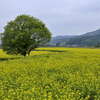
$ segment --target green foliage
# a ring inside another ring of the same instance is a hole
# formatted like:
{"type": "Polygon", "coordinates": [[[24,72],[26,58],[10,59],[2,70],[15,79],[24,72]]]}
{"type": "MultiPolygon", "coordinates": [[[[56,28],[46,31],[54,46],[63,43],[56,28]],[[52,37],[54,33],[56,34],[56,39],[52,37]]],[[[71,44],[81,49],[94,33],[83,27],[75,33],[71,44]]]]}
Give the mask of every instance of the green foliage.
{"type": "Polygon", "coordinates": [[[87,45],[91,45],[100,44],[100,33],[99,35],[91,36],[79,36],[68,41],[67,44],[77,44],[82,45],[80,44],[87,45]]]}
{"type": "Polygon", "coordinates": [[[47,28],[43,22],[38,19],[28,15],[19,15],[21,16],[17,16],[17,18],[13,21],[8,22],[6,26],[3,28],[5,29],[3,34],[2,32],[2,38],[1,36],[2,43],[2,47],[3,51],[6,51],[8,55],[9,54],[20,54],[26,56],[26,54],[30,54],[31,50],[32,50],[39,46],[39,45],[43,45],[50,41],[51,39],[51,34],[49,30],[47,28]]]}
{"type": "Polygon", "coordinates": [[[62,46],[66,45],[66,42],[70,40],[72,38],[76,37],[77,35],[68,36],[66,35],[67,36],[62,36],[52,37],[50,42],[48,43],[51,45],[58,44],[59,43],[64,45],[62,46]]]}
{"type": "Polygon", "coordinates": [[[91,45],[100,44],[100,29],[98,30],[84,34],[69,40],[67,43],[67,44],[72,45],[70,44],[75,44],[82,45],[80,44],[91,46],[91,45]]]}
{"type": "Polygon", "coordinates": [[[100,49],[100,45],[97,45],[93,46],[98,48],[99,47],[100,49]]]}
{"type": "Polygon", "coordinates": [[[72,46],[70,45],[84,46],[92,46],[98,44],[100,45],[100,29],[92,32],[91,32],[78,36],[62,36],[52,37],[52,38],[49,44],[51,44],[51,46],[57,46],[55,45],[59,43],[60,45],[59,46],[63,45],[61,46],[66,46],[66,44],[72,46]]]}

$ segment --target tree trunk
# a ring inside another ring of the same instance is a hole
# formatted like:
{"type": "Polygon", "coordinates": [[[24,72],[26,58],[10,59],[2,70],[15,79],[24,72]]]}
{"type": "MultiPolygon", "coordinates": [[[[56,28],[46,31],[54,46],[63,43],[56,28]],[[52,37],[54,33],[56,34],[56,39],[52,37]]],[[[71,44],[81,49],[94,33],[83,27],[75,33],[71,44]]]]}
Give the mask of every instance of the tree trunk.
{"type": "Polygon", "coordinates": [[[30,55],[30,51],[29,50],[28,57],[30,55]]]}
{"type": "Polygon", "coordinates": [[[34,48],[30,48],[30,51],[29,49],[28,55],[30,55],[30,53],[33,49],[34,51],[34,48]]]}
{"type": "Polygon", "coordinates": [[[23,52],[24,57],[26,57],[26,52],[23,52]]]}
{"type": "Polygon", "coordinates": [[[30,55],[30,53],[33,49],[34,51],[37,46],[36,44],[33,48],[33,45],[29,50],[28,55],[30,55]]]}

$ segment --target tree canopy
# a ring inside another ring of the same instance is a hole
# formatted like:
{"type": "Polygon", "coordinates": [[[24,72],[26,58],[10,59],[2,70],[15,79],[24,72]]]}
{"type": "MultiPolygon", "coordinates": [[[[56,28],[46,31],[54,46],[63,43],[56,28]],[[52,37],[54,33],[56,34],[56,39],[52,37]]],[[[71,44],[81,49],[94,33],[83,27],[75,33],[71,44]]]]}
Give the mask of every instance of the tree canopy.
{"type": "Polygon", "coordinates": [[[19,17],[18,15],[16,19],[15,17],[15,20],[8,22],[6,26],[4,28],[4,34],[3,32],[1,37],[2,43],[2,47],[3,51],[6,51],[8,55],[9,54],[20,54],[24,56],[26,56],[26,54],[30,54],[31,51],[37,47],[43,45],[47,44],[51,39],[51,35],[52,35],[50,31],[48,29],[43,22],[38,19],[33,17],[34,16],[26,15],[20,15],[19,17]]]}

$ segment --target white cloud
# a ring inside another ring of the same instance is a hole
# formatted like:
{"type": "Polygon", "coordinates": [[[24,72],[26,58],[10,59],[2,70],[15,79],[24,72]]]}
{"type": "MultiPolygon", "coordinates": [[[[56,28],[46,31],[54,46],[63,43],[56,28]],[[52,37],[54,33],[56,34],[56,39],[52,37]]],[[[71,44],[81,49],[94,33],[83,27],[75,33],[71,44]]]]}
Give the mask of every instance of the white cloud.
{"type": "Polygon", "coordinates": [[[100,26],[100,21],[99,23],[100,15],[100,8],[99,3],[100,5],[100,0],[8,0],[3,0],[1,1],[0,2],[0,32],[3,32],[3,28],[6,24],[8,21],[13,20],[19,15],[22,14],[28,14],[38,18],[44,22],[51,32],[52,32],[53,36],[60,35],[83,34],[87,32],[88,31],[90,31],[98,29],[100,26]]]}

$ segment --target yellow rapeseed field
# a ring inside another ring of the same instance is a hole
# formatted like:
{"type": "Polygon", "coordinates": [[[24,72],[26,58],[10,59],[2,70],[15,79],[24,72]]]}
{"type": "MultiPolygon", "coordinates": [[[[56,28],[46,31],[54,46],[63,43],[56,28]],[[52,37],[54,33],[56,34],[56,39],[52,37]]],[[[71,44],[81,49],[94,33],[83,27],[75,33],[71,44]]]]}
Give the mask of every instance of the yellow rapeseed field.
{"type": "Polygon", "coordinates": [[[38,51],[32,51],[30,55],[25,57],[18,55],[19,56],[12,55],[8,55],[0,49],[0,100],[100,100],[100,49],[79,48],[53,48],[48,47],[50,48],[39,48],[35,49],[38,51]]]}

